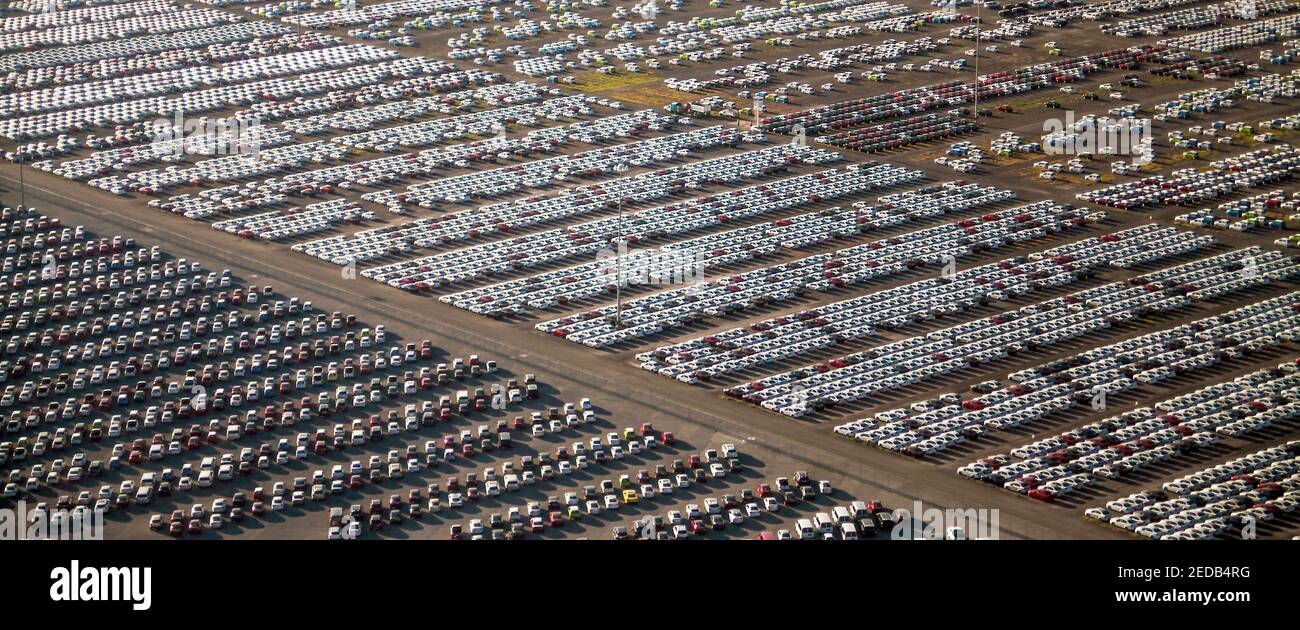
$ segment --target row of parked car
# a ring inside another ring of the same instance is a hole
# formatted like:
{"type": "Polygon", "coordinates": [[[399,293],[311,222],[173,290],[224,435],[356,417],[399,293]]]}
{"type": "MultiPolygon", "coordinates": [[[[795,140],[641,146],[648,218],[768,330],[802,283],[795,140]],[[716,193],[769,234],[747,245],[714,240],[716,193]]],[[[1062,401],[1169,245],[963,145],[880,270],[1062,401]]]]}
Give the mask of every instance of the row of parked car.
{"type": "MultiPolygon", "coordinates": [[[[727,19],[711,21],[669,21],[660,27],[653,17],[636,25],[642,31],[659,35],[653,43],[644,47],[626,41],[604,53],[623,61],[651,58],[648,64],[653,68],[660,57],[668,57],[669,63],[676,64],[682,61],[705,62],[720,59],[729,51],[721,45],[730,45],[733,57],[744,57],[752,42],[762,40],[772,44],[790,45],[796,40],[809,40],[844,36],[849,27],[830,28],[832,24],[854,20],[876,19],[910,13],[910,8],[900,4],[868,0],[832,0],[801,5],[759,8],[746,7],[727,19]]],[[[615,39],[628,33],[628,28],[616,24],[605,37],[615,39]]],[[[584,49],[578,56],[582,59],[591,56],[591,49],[584,49]]]]}
{"type": "Polygon", "coordinates": [[[214,222],[211,227],[245,238],[255,238],[271,241],[293,239],[329,230],[340,224],[378,220],[378,214],[372,211],[364,210],[355,202],[342,197],[305,206],[294,212],[278,210],[214,222]]]}
{"type": "Polygon", "coordinates": [[[355,8],[342,8],[314,13],[307,13],[285,16],[284,21],[307,28],[326,28],[364,25],[385,20],[431,16],[442,12],[457,13],[476,8],[480,11],[486,12],[491,4],[496,4],[490,0],[397,0],[393,2],[365,5],[359,5],[355,8]]]}
{"type": "Polygon", "coordinates": [[[902,116],[912,116],[929,110],[959,107],[973,101],[977,90],[981,101],[1076,81],[1103,68],[1115,67],[1129,69],[1141,62],[1151,60],[1156,53],[1152,47],[1135,47],[1089,55],[1069,60],[983,75],[974,82],[955,81],[852,100],[761,119],[761,127],[766,130],[786,134],[796,133],[796,124],[809,133],[823,133],[902,116]]]}
{"type": "MultiPolygon", "coordinates": [[[[239,490],[229,498],[214,498],[210,511],[197,503],[188,512],[152,516],[150,527],[175,535],[202,533],[204,523],[186,525],[186,521],[212,514],[223,515],[206,523],[209,528],[220,528],[228,521],[239,521],[249,514],[256,517],[313,502],[325,502],[350,492],[364,492],[367,485],[391,483],[409,485],[412,479],[432,479],[433,470],[488,453],[507,456],[499,465],[450,476],[390,497],[387,501],[372,499],[368,513],[357,503],[346,513],[342,507],[330,508],[330,539],[359,537],[367,520],[372,531],[429,513],[458,509],[487,497],[502,499],[531,485],[550,482],[579,470],[592,471],[624,457],[644,458],[654,449],[674,443],[673,434],[656,432],[647,423],[637,433],[631,428],[590,438],[590,443],[575,441],[572,452],[560,445],[553,454],[539,448],[537,455],[510,458],[519,437],[582,432],[596,420],[589,399],[497,422],[495,428],[488,424],[444,433],[440,439],[406,444],[432,422],[420,420],[416,405],[406,405],[405,427],[393,422],[386,431],[372,423],[368,431],[336,423],[333,429],[297,434],[297,451],[289,438],[261,445],[202,459],[200,463],[141,474],[139,485],[124,480],[122,488],[135,490],[133,499],[108,506],[122,509],[151,503],[149,495],[167,496],[238,479],[253,467],[278,476],[289,463],[304,464],[331,451],[347,451],[367,445],[366,434],[389,445],[388,452],[314,470],[310,474],[256,486],[250,494],[239,490]]],[[[659,478],[685,477],[698,480],[725,475],[735,458],[733,446],[731,460],[724,459],[714,450],[673,461],[671,473],[665,464],[655,468],[659,478]]],[[[583,494],[592,500],[622,492],[625,498],[635,483],[652,484],[655,478],[643,469],[635,476],[623,474],[616,485],[611,479],[589,487],[583,494]]],[[[95,495],[83,490],[75,502],[95,501],[95,495]]],[[[511,521],[519,520],[520,508],[511,508],[511,521]]],[[[589,504],[594,515],[602,506],[589,504]]],[[[424,401],[426,419],[431,403],[424,401]]]]}
{"type": "Polygon", "coordinates": [[[870,153],[903,148],[913,144],[936,141],[966,133],[974,129],[974,124],[969,118],[946,113],[931,113],[882,123],[869,127],[818,137],[818,142],[866,153],[870,153]]]}
{"type": "Polygon", "coordinates": [[[150,4],[133,15],[97,21],[67,24],[43,24],[19,30],[0,31],[0,52],[8,52],[58,46],[71,46],[123,39],[142,34],[168,34],[241,21],[241,17],[227,12],[208,8],[164,7],[150,4]]]}
{"type": "Polygon", "coordinates": [[[1294,441],[1255,452],[1166,483],[1161,489],[1139,492],[1086,511],[1088,517],[1148,538],[1164,540],[1201,540],[1225,537],[1234,531],[1241,537],[1281,515],[1293,513],[1300,504],[1300,442],[1294,441]]]}
{"type": "MultiPolygon", "coordinates": [[[[149,147],[129,146],[100,151],[82,159],[66,161],[56,167],[52,162],[36,163],[35,167],[74,179],[88,179],[91,185],[116,192],[136,192],[152,195],[174,186],[226,182],[280,171],[313,163],[341,161],[350,151],[345,145],[321,141],[286,148],[287,129],[308,135],[336,125],[365,124],[396,114],[410,114],[411,103],[398,101],[350,111],[344,120],[317,116],[287,120],[282,128],[262,124],[262,113],[246,111],[222,121],[234,130],[218,128],[219,133],[185,134],[170,130],[170,121],[162,121],[163,138],[159,138],[159,126],[147,130],[153,137],[149,147]],[[128,166],[163,161],[180,161],[186,152],[227,156],[198,161],[192,168],[177,166],[113,175],[109,174],[128,166]],[[92,175],[110,175],[91,179],[92,175]]],[[[541,99],[540,89],[515,84],[493,85],[500,78],[495,75],[454,71],[454,66],[422,66],[422,72],[441,74],[405,79],[398,83],[412,83],[408,88],[369,95],[370,100],[391,100],[420,92],[443,92],[470,84],[488,87],[418,99],[444,108],[459,102],[458,107],[470,107],[477,102],[489,111],[504,101],[541,99]]],[[[326,173],[336,179],[330,185],[351,185],[342,175],[364,173],[365,165],[341,165],[326,173]]],[[[294,186],[312,179],[314,171],[284,177],[285,185],[294,186]]],[[[445,159],[420,162],[414,174],[427,174],[434,165],[453,160],[445,159]]],[[[327,110],[336,110],[348,103],[331,98],[327,110]]],[[[123,144],[145,139],[129,133],[123,144]]],[[[372,86],[357,89],[357,99],[372,86]]],[[[259,186],[278,186],[274,179],[259,186]]]]}
{"type": "Polygon", "coordinates": [[[233,61],[216,66],[206,65],[135,74],[98,81],[77,83],[0,95],[0,117],[7,118],[70,109],[120,100],[140,98],[223,85],[229,85],[273,77],[288,76],[393,59],[400,56],[394,51],[363,44],[344,44],[339,46],[306,50],[233,61]]]}
{"type": "MultiPolygon", "coordinates": [[[[10,73],[0,85],[0,93],[21,87],[58,87],[98,79],[129,77],[150,70],[167,70],[201,66],[217,61],[230,62],[340,46],[344,41],[328,35],[292,33],[237,41],[204,50],[170,50],[143,57],[118,58],[30,69],[22,73],[10,73]]],[[[174,117],[170,120],[138,121],[117,125],[106,135],[86,134],[83,139],[61,133],[53,143],[35,142],[20,146],[7,159],[27,162],[66,155],[83,146],[95,150],[86,157],[57,164],[48,160],[34,163],[37,168],[74,179],[83,180],[139,163],[182,161],[185,154],[160,135],[168,123],[175,123],[174,117]],[[170,145],[166,151],[154,151],[155,145],[170,145]],[[132,146],[148,141],[148,146],[132,146]]],[[[409,98],[502,81],[500,75],[475,70],[461,71],[447,63],[439,74],[420,74],[388,83],[369,84],[355,89],[337,91],[309,99],[255,102],[249,108],[221,120],[257,126],[240,130],[244,136],[257,131],[284,131],[268,125],[273,121],[341,109],[357,103],[409,98]]],[[[205,138],[192,137],[194,154],[212,155],[205,138]]]]}
{"type": "MultiPolygon", "coordinates": [[[[431,149],[416,156],[398,155],[290,175],[277,182],[206,190],[196,195],[181,195],[155,205],[196,219],[286,203],[289,196],[314,195],[361,185],[373,185],[401,178],[429,176],[440,168],[468,166],[464,159],[495,161],[495,149],[511,152],[549,152],[575,139],[564,136],[564,129],[551,128],[524,140],[524,145],[510,138],[469,145],[454,145],[445,150],[431,149]],[[462,151],[467,148],[477,151],[471,155],[462,151]]],[[[597,186],[564,192],[558,197],[509,202],[471,211],[461,211],[362,231],[349,235],[328,237],[294,245],[294,249],[340,264],[370,260],[413,250],[417,247],[431,248],[457,241],[470,240],[547,220],[605,208],[602,195],[593,203],[543,214],[535,211],[513,212],[521,204],[545,204],[547,199],[572,200],[593,198],[581,192],[601,190],[597,186]]],[[[482,194],[473,192],[474,182],[509,182],[505,186],[550,185],[554,175],[539,179],[520,178],[518,170],[502,169],[443,179],[439,185],[465,184],[472,189],[460,188],[467,195],[482,194]]],[[[734,141],[726,137],[712,138],[713,132],[702,131],[682,135],[697,142],[697,147],[711,147],[716,139],[727,144],[734,141]]],[[[390,210],[401,214],[404,195],[393,194],[390,210]]],[[[605,169],[594,169],[577,176],[599,176],[605,169]]],[[[679,173],[694,166],[666,168],[666,172],[679,173]]],[[[654,158],[637,157],[632,160],[641,163],[654,158]]],[[[581,142],[592,141],[591,136],[583,134],[581,142]]]]}
{"type": "MultiPolygon", "coordinates": [[[[241,185],[236,184],[149,201],[151,206],[198,219],[246,212],[253,209],[286,204],[290,197],[313,197],[361,187],[379,187],[401,179],[429,177],[442,168],[465,168],[481,162],[492,162],[552,152],[572,141],[592,141],[598,139],[580,122],[567,128],[559,127],[533,131],[521,138],[505,136],[422,151],[418,154],[396,154],[353,163],[341,163],[241,185]]],[[[250,162],[249,158],[204,160],[187,170],[148,171],[113,180],[124,183],[150,176],[150,189],[185,184],[214,184],[246,176],[250,169],[274,174],[287,164],[298,167],[321,162],[340,162],[350,151],[327,141],[317,141],[282,151],[271,150],[263,160],[250,162]],[[234,174],[218,168],[227,166],[244,170],[234,174]]],[[[66,161],[53,171],[75,179],[85,177],[93,167],[101,175],[110,169],[104,162],[120,160],[142,163],[152,162],[157,153],[134,147],[96,153],[88,159],[66,161]]],[[[260,148],[276,148],[290,143],[281,139],[291,137],[278,127],[253,126],[253,139],[260,148]]],[[[332,250],[346,261],[345,236],[304,244],[307,251],[332,250]]],[[[600,128],[604,130],[636,127],[633,114],[600,128]]],[[[397,194],[387,200],[391,212],[401,214],[406,212],[397,194]]],[[[358,245],[352,259],[368,259],[358,252],[377,257],[385,254],[358,245]]],[[[481,180],[486,177],[481,171],[464,179],[481,180]]]]}
{"type": "MultiPolygon", "coordinates": [[[[814,309],[776,318],[663,347],[638,356],[643,368],[690,383],[753,369],[876,335],[878,329],[899,330],[920,322],[956,315],[965,310],[1071,283],[1101,267],[1144,250],[1169,254],[1202,246],[1191,232],[1168,229],[1158,230],[1153,225],[1120,233],[1124,240],[1092,240],[1092,248],[1084,245],[1051,255],[1022,256],[833,303],[814,309]]],[[[1085,212],[1052,207],[1051,202],[1041,202],[1039,222],[1053,221],[1064,228],[1085,212]]],[[[928,263],[956,260],[963,246],[951,244],[952,235],[940,233],[936,236],[947,246],[925,255],[928,263]]],[[[1025,214],[1023,207],[1003,213],[1010,222],[1025,214]]],[[[1008,244],[1018,242],[1016,232],[1003,238],[1008,244]]],[[[1023,226],[1020,235],[1034,228],[1023,226]]]]}
{"type": "MultiPolygon", "coordinates": [[[[1238,358],[1274,347],[1293,336],[1297,320],[1293,311],[1296,294],[1258,302],[1222,315],[1100,347],[1008,375],[1008,386],[991,380],[971,387],[979,396],[967,399],[956,393],[846,423],[836,428],[837,433],[908,455],[923,456],[989,433],[1033,425],[1042,419],[1084,405],[1105,405],[1109,397],[1178,375],[1210,368],[1226,359],[1238,358]]],[[[1013,462],[1006,456],[994,456],[964,466],[957,471],[963,476],[989,481],[1043,500],[1053,500],[1062,484],[1045,485],[1078,473],[1072,468],[1054,470],[1049,478],[1039,477],[1021,481],[1018,477],[1059,462],[1052,459],[1030,463],[1013,462]]],[[[1095,466],[1087,473],[1103,477],[1119,476],[1131,469],[1117,465],[1115,455],[1093,453],[1074,466],[1095,466]]],[[[1205,435],[1186,444],[1193,449],[1215,440],[1205,435]]],[[[1039,446],[1029,445],[1018,454],[1033,456],[1042,455],[1039,446]]],[[[1133,448],[1118,455],[1136,455],[1133,463],[1150,457],[1133,448]]],[[[1061,440],[1083,441],[1083,432],[1061,440]]],[[[1056,444],[1051,437],[1045,443],[1056,444]]]]}
{"type": "MultiPolygon", "coordinates": [[[[259,151],[296,143],[296,138],[282,128],[253,123],[254,118],[232,120],[231,126],[212,134],[167,134],[174,137],[159,138],[142,144],[122,142],[128,146],[94,151],[85,156],[64,161],[55,166],[53,162],[39,163],[35,167],[69,179],[85,181],[127,170],[132,167],[149,165],[161,162],[179,162],[187,156],[203,156],[226,155],[252,156],[259,151]]],[[[168,171],[165,180],[158,178],[146,180],[144,176],[132,178],[121,177],[115,181],[158,187],[158,193],[171,186],[201,183],[214,172],[200,160],[193,168],[168,171]]]]}
{"type": "MultiPolygon", "coordinates": [[[[905,170],[883,165],[870,167],[823,171],[779,180],[640,212],[625,221],[624,229],[611,235],[617,238],[592,243],[589,251],[597,255],[593,262],[441,296],[439,300],[484,315],[516,313],[531,309],[546,309],[612,292],[619,286],[680,284],[696,281],[710,268],[749,259],[751,255],[741,246],[711,250],[642,249],[626,253],[624,246],[701,230],[712,230],[734,220],[741,220],[861,193],[886,185],[894,185],[914,176],[905,170]]],[[[801,159],[813,165],[839,156],[816,149],[814,154],[801,159]]]]}
{"type": "MultiPolygon", "coordinates": [[[[496,203],[471,210],[457,211],[364,231],[345,237],[332,237],[304,244],[299,250],[318,255],[329,254],[328,260],[342,264],[349,260],[366,260],[419,248],[436,249],[549,222],[607,212],[617,207],[620,199],[643,203],[664,199],[673,194],[696,189],[708,183],[727,184],[790,168],[789,158],[802,153],[777,146],[694,162],[673,165],[651,172],[565,189],[555,194],[496,203]]],[[[711,150],[719,146],[741,146],[761,140],[761,136],[719,134],[717,129],[709,128],[667,136],[663,142],[649,142],[644,148],[662,147],[668,142],[676,146],[673,152],[628,155],[622,150],[599,151],[610,158],[610,166],[572,174],[579,177],[599,177],[628,170],[632,164],[651,165],[684,151],[693,156],[696,150],[711,150]]],[[[421,274],[420,267],[434,256],[389,264],[365,270],[364,275],[394,286],[419,290],[433,286],[437,274],[421,274]]],[[[536,173],[532,185],[549,185],[557,175],[536,173]]],[[[642,142],[631,143],[630,150],[642,147],[642,142]]],[[[519,181],[508,185],[529,185],[528,181],[519,181]]],[[[471,180],[483,180],[477,174],[471,180]]]]}
{"type": "MultiPolygon", "coordinates": [[[[9,33],[25,30],[35,30],[98,22],[110,22],[118,19],[164,13],[180,10],[180,6],[173,0],[141,0],[125,4],[109,4],[74,8],[66,6],[53,8],[58,10],[36,11],[5,17],[0,23],[0,32],[9,33]]],[[[27,11],[38,7],[14,6],[15,10],[27,11]]]]}
{"type": "MultiPolygon", "coordinates": [[[[1244,19],[1241,13],[1244,9],[1243,5],[1235,2],[1226,2],[1153,15],[1145,16],[1099,25],[1101,32],[1122,37],[1162,36],[1172,31],[1205,29],[1214,26],[1221,26],[1231,19],[1244,19]]],[[[1257,19],[1264,16],[1297,10],[1297,5],[1283,0],[1253,0],[1251,6],[1253,10],[1250,19],[1257,19]]]]}
{"type": "MultiPolygon", "coordinates": [[[[88,81],[102,81],[137,74],[200,66],[204,66],[212,61],[230,62],[343,45],[346,41],[330,34],[312,33],[290,33],[233,41],[210,47],[167,50],[130,56],[68,63],[54,66],[30,67],[21,71],[11,72],[0,81],[0,92],[8,92],[20,89],[29,90],[81,83],[88,81]]],[[[58,12],[38,15],[58,15],[58,12]]],[[[126,7],[132,5],[112,5],[126,7]]]]}
{"type": "MultiPolygon", "coordinates": [[[[1205,53],[1217,53],[1231,51],[1294,38],[1300,34],[1300,15],[1285,15],[1268,19],[1250,19],[1239,24],[1209,31],[1160,40],[1159,45],[1170,48],[1205,53]]],[[[1255,2],[1256,8],[1265,3],[1255,2]]]]}
{"type": "Polygon", "coordinates": [[[1260,149],[1212,163],[1210,170],[1191,168],[1175,170],[1169,176],[1155,175],[1079,193],[1075,196],[1082,201],[1123,209],[1136,209],[1165,205],[1192,205],[1226,196],[1238,191],[1276,183],[1289,178],[1300,169],[1300,151],[1287,145],[1279,144],[1270,149],[1260,149]]]}
{"type": "Polygon", "coordinates": [[[1172,267],[1131,282],[1116,282],[983,319],[963,323],[920,337],[913,337],[816,365],[805,367],[756,380],[727,390],[728,394],[795,418],[826,406],[847,403],[968,369],[974,365],[995,362],[1026,349],[1048,347],[1067,340],[1089,335],[1145,314],[1183,308],[1192,303],[1293,276],[1300,267],[1278,252],[1262,252],[1253,247],[1172,267]]]}
{"type": "MultiPolygon", "coordinates": [[[[508,407],[540,396],[535,377],[446,392],[439,400],[422,393],[495,373],[496,363],[473,356],[432,366],[437,351],[429,341],[390,345],[383,327],[359,328],[354,316],[316,313],[309,301],[275,299],[272,289],[237,286],[227,273],[202,275],[200,266],[118,238],[95,239],[82,228],[72,229],[31,209],[4,208],[0,215],[0,232],[11,241],[3,268],[23,284],[8,295],[13,305],[5,308],[7,330],[26,332],[26,339],[10,339],[0,375],[0,406],[5,408],[0,465],[8,464],[3,484],[5,499],[59,493],[52,506],[40,501],[36,510],[121,509],[314,457],[333,449],[356,446],[487,409],[508,407]],[[300,432],[256,447],[235,447],[242,441],[286,431],[300,432]],[[127,468],[140,473],[140,479],[93,488],[103,478],[123,477],[127,468]],[[155,468],[194,451],[206,456],[176,468],[155,468]],[[381,410],[405,398],[405,409],[381,410]]],[[[493,434],[490,449],[510,443],[510,431],[532,430],[534,436],[591,419],[589,400],[512,423],[493,434]]],[[[427,443],[424,455],[400,458],[368,475],[372,483],[434,461],[473,456],[481,442],[464,437],[451,445],[427,443]]],[[[236,518],[231,506],[264,512],[267,504],[237,496],[211,509],[222,518],[192,517],[168,528],[198,532],[236,518]]],[[[319,493],[313,485],[296,481],[292,493],[282,487],[266,499],[274,510],[319,493]]],[[[670,442],[670,433],[654,437],[670,442]]]]}
{"type": "MultiPolygon", "coordinates": [[[[468,135],[489,136],[500,133],[511,124],[538,126],[547,120],[561,122],[595,115],[595,110],[583,95],[562,96],[558,89],[551,89],[551,99],[495,107],[447,118],[439,118],[334,137],[331,141],[340,145],[366,150],[395,151],[399,147],[415,148],[432,146],[450,141],[463,139],[468,135]]],[[[615,101],[606,101],[616,110],[622,107],[615,101]]]]}
{"type": "MultiPolygon", "coordinates": [[[[957,470],[961,475],[1004,486],[1008,490],[1034,495],[1061,494],[1051,482],[1082,473],[1104,479],[1119,479],[1218,443],[1224,438],[1241,436],[1292,420],[1300,409],[1300,402],[1295,402],[1300,386],[1300,375],[1296,363],[1290,361],[1145,407],[1140,407],[1013,449],[1008,453],[985,458],[957,470]]],[[[1107,372],[1122,365],[1108,361],[1107,372]]],[[[1083,399],[1093,395],[1085,389],[1083,399]]]]}
{"type": "MultiPolygon", "coordinates": [[[[635,166],[649,166],[687,156],[695,151],[746,142],[752,139],[734,130],[716,126],[645,139],[581,152],[573,155],[559,156],[412,185],[401,191],[381,190],[362,196],[366,200],[396,208],[407,206],[434,208],[448,204],[465,203],[477,199],[490,199],[526,189],[549,188],[569,178],[590,178],[620,174],[635,166]]],[[[591,144],[633,138],[670,129],[682,122],[649,109],[632,113],[608,117],[571,126],[565,135],[556,138],[556,142],[580,142],[591,144]]]]}
{"type": "MultiPolygon", "coordinates": [[[[1238,107],[1247,101],[1268,102],[1281,98],[1292,98],[1296,96],[1296,75],[1269,74],[1237,80],[1232,87],[1222,88],[1205,88],[1182,93],[1175,99],[1154,105],[1155,120],[1162,121],[1173,119],[1188,119],[1197,115],[1217,112],[1238,107]]],[[[1247,130],[1244,125],[1237,130],[1247,130]]]]}
{"type": "MultiPolygon", "coordinates": [[[[612,305],[537,324],[539,331],[598,348],[674,330],[707,317],[720,317],[757,305],[775,305],[812,291],[829,291],[900,273],[927,260],[940,260],[945,252],[954,256],[982,247],[998,245],[995,238],[979,242],[980,230],[1002,220],[1002,227],[1025,223],[1014,219],[1018,212],[987,213],[988,221],[966,225],[950,224],[822,254],[806,256],[787,263],[628,299],[622,303],[622,329],[615,325],[616,307],[612,305]]],[[[949,182],[882,196],[873,204],[858,202],[851,208],[832,208],[671,244],[672,252],[712,251],[723,245],[728,251],[743,250],[753,258],[812,247],[831,239],[847,237],[941,216],[946,212],[990,208],[1014,198],[1013,192],[964,182],[949,182]]],[[[1037,208],[1024,208],[1032,214],[1037,208]]]]}
{"type": "MultiPolygon", "coordinates": [[[[627,238],[628,245],[682,232],[677,221],[699,211],[698,204],[691,203],[686,210],[671,206],[638,211],[630,216],[601,218],[565,227],[542,231],[503,241],[495,241],[377,268],[371,277],[381,281],[386,277],[401,276],[404,284],[416,281],[435,287],[459,283],[495,274],[566,262],[587,254],[593,255],[621,237],[627,238]]],[[[731,172],[714,171],[710,173],[701,171],[701,175],[716,175],[724,181],[752,177],[754,169],[767,172],[791,165],[790,159],[813,161],[825,151],[776,147],[770,150],[746,154],[747,159],[713,160],[701,163],[716,167],[731,165],[731,172]]],[[[617,203],[627,185],[651,188],[642,197],[647,200],[669,197],[671,188],[662,188],[665,177],[648,174],[643,177],[597,185],[603,191],[608,188],[615,189],[612,197],[565,196],[573,203],[593,204],[600,209],[607,209],[611,201],[617,203]]],[[[778,182],[772,185],[775,191],[789,190],[778,182]]]]}
{"type": "Polygon", "coordinates": [[[1071,0],[1065,6],[1058,3],[1035,0],[1026,7],[1037,11],[1026,18],[1030,22],[1041,25],[1060,28],[1079,20],[1102,21],[1115,16],[1136,15],[1178,7],[1196,3],[1199,0],[1105,0],[1101,2],[1085,4],[1080,0],[1071,0]]]}
{"type": "Polygon", "coordinates": [[[344,69],[335,69],[295,76],[276,77],[243,83],[198,89],[173,95],[161,95],[89,105],[78,105],[72,108],[0,120],[0,135],[13,140],[29,140],[84,130],[93,127],[124,125],[155,119],[159,112],[184,116],[198,115],[234,107],[248,107],[268,99],[285,100],[377,84],[394,78],[443,72],[447,63],[418,57],[404,58],[364,64],[344,69]]]}
{"type": "Polygon", "coordinates": [[[201,49],[215,45],[222,45],[264,37],[280,36],[291,33],[293,29],[281,24],[264,21],[232,22],[231,23],[185,31],[163,34],[111,39],[106,41],[71,46],[49,47],[9,54],[0,60],[0,72],[5,74],[39,68],[47,68],[78,63],[95,62],[133,57],[183,49],[201,49]]]}
{"type": "MultiPolygon", "coordinates": [[[[564,530],[568,521],[579,522],[592,517],[674,501],[679,494],[693,495],[711,484],[729,484],[736,480],[731,477],[744,470],[737,447],[729,443],[667,462],[663,448],[676,442],[671,433],[661,433],[645,423],[638,430],[631,427],[556,447],[553,454],[540,448],[537,457],[527,455],[486,469],[466,473],[463,484],[457,476],[448,477],[445,484],[428,484],[427,491],[410,488],[404,510],[400,495],[390,497],[387,515],[370,510],[370,530],[376,530],[430,513],[458,510],[488,497],[500,503],[506,511],[449,525],[451,539],[513,539],[554,529],[564,530]],[[512,495],[538,485],[556,489],[547,499],[512,506],[512,495]],[[583,485],[580,490],[565,479],[576,475],[598,475],[598,471],[622,468],[630,471],[583,485]],[[646,465],[633,473],[629,469],[639,464],[646,465]]],[[[673,525],[686,525],[684,513],[707,524],[694,534],[742,523],[746,517],[758,516],[757,504],[764,500],[747,488],[734,495],[703,499],[703,510],[698,502],[686,505],[684,511],[670,510],[667,521],[655,515],[636,521],[631,536],[656,538],[673,532],[673,525]]],[[[769,512],[778,509],[769,487],[765,496],[769,512]]],[[[627,527],[616,527],[615,538],[629,538],[627,527]]],[[[354,528],[351,536],[338,532],[338,538],[354,538],[361,532],[354,528]]],[[[830,492],[829,482],[821,482],[820,487],[830,492]]],[[[354,522],[359,505],[351,506],[354,522]]],[[[572,430],[583,431],[585,427],[577,424],[572,430]]],[[[332,527],[346,525],[332,520],[332,527]]],[[[327,537],[336,538],[332,530],[327,537]]]]}
{"type": "Polygon", "coordinates": [[[403,121],[436,115],[455,116],[478,107],[492,108],[537,102],[545,99],[549,91],[544,87],[526,82],[499,83],[494,80],[498,75],[470,69],[466,74],[484,86],[473,89],[390,102],[374,106],[342,110],[284,122],[285,128],[303,135],[313,135],[332,130],[354,132],[369,131],[394,121],[403,121]]]}
{"type": "MultiPolygon", "coordinates": [[[[715,70],[715,78],[706,79],[669,77],[664,79],[664,85],[671,89],[691,93],[705,92],[720,88],[739,88],[738,97],[743,98],[766,99],[770,94],[765,90],[755,90],[775,82],[777,76],[796,72],[804,68],[826,72],[834,72],[836,80],[841,83],[851,82],[853,73],[845,70],[863,63],[886,64],[890,67],[878,65],[871,68],[869,75],[898,68],[893,62],[905,57],[931,54],[939,49],[940,44],[928,36],[912,40],[902,41],[889,39],[877,44],[862,43],[818,51],[816,55],[808,53],[772,61],[755,61],[748,64],[715,70]]],[[[773,89],[771,97],[782,95],[773,89]]]]}

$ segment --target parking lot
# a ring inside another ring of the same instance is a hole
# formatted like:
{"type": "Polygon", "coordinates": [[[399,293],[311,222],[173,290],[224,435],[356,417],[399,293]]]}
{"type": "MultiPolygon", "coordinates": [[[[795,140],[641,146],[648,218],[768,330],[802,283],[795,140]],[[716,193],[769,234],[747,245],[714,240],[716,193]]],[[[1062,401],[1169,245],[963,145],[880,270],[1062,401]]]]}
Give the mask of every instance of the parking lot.
{"type": "Polygon", "coordinates": [[[7,234],[4,384],[6,500],[108,506],[109,537],[188,537],[562,537],[665,536],[802,536],[801,520],[847,507],[854,536],[865,537],[862,517],[913,504],[1000,509],[1003,538],[1236,536],[1249,515],[1267,538],[1299,534],[1285,449],[1297,437],[1289,375],[1294,359],[1294,183],[1292,46],[1300,16],[1282,2],[1259,2],[1258,24],[1187,2],[1136,15],[1098,16],[1096,5],[1027,8],[1020,17],[982,8],[986,31],[974,43],[974,5],[949,15],[926,3],[837,0],[799,8],[590,3],[553,15],[506,3],[412,0],[347,7],[138,1],[6,14],[0,40],[8,75],[0,111],[7,234]],[[1070,122],[1104,116],[1150,120],[1152,158],[1044,153],[1035,144],[1066,113],[1070,122]],[[1246,394],[1171,422],[1137,410],[1236,381],[1246,394]],[[1227,461],[1233,472],[1171,487],[1167,483],[1227,461]],[[777,482],[809,473],[789,506],[777,482]],[[1248,486],[1218,487],[1241,473],[1260,476],[1248,486]],[[799,497],[825,479],[832,494],[799,497]],[[1210,512],[1198,492],[1226,504],[1210,512]],[[522,395],[531,373],[538,398],[522,395]]]}

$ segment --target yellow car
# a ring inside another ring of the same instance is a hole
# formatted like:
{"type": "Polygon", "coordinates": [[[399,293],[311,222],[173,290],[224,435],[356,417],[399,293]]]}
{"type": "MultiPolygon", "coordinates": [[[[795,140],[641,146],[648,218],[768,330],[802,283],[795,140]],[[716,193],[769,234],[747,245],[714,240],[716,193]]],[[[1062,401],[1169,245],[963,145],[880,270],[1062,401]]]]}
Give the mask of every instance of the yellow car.
{"type": "Polygon", "coordinates": [[[639,497],[636,490],[629,490],[631,489],[622,491],[622,499],[624,504],[635,504],[639,502],[639,497]]]}

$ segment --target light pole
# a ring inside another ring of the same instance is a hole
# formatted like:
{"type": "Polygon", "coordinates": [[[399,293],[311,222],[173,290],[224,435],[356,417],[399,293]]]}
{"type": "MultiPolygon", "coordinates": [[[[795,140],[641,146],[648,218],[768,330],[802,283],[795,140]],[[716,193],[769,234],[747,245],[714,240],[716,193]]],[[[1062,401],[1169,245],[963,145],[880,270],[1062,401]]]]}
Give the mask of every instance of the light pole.
{"type": "Polygon", "coordinates": [[[623,250],[625,241],[624,236],[624,224],[623,197],[618,198],[618,221],[617,225],[618,239],[616,246],[617,267],[616,284],[616,328],[622,328],[621,287],[624,279],[623,274],[623,250]]]}
{"type": "Polygon", "coordinates": [[[979,108],[978,110],[980,81],[979,76],[979,62],[981,39],[981,11],[983,0],[977,0],[976,5],[975,59],[974,66],[975,79],[974,96],[974,109],[973,114],[975,127],[978,127],[979,121],[979,108]]]}

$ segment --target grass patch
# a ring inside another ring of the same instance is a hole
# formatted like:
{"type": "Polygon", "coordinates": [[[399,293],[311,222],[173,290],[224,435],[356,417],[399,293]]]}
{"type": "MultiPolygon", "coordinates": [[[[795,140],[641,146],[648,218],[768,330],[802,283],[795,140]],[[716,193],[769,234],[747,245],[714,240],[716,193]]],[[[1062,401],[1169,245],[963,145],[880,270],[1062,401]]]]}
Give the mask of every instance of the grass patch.
{"type": "Polygon", "coordinates": [[[613,95],[620,100],[635,104],[652,107],[659,107],[678,100],[683,100],[690,97],[681,93],[662,86],[648,86],[620,91],[613,95]]]}
{"type": "Polygon", "coordinates": [[[596,92],[648,84],[661,81],[663,77],[657,73],[646,71],[635,73],[617,71],[613,74],[604,74],[594,71],[591,71],[577,75],[577,81],[573,87],[581,92],[596,92]]]}

